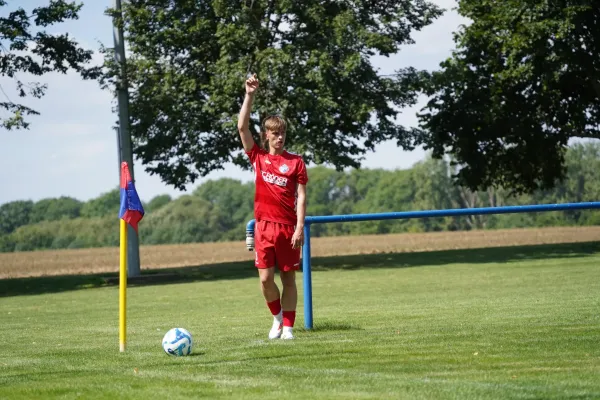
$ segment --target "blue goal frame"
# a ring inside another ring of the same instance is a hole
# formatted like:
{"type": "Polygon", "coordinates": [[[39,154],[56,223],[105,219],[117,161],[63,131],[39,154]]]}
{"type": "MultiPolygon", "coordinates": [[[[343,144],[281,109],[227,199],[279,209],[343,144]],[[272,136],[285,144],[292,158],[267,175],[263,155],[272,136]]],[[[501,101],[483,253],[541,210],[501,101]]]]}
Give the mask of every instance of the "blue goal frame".
{"type": "MultiPolygon", "coordinates": [[[[450,209],[418,211],[397,212],[319,216],[306,216],[304,230],[304,244],[302,248],[302,261],[304,316],[305,328],[309,330],[313,328],[312,280],[311,261],[311,237],[310,230],[312,224],[382,220],[405,219],[459,216],[538,212],[577,210],[600,209],[600,202],[581,202],[573,203],[511,206],[493,207],[450,209]]],[[[254,233],[255,219],[251,219],[247,224],[246,228],[247,244],[248,250],[253,250],[253,245],[249,245],[248,238],[253,238],[254,233]]]]}

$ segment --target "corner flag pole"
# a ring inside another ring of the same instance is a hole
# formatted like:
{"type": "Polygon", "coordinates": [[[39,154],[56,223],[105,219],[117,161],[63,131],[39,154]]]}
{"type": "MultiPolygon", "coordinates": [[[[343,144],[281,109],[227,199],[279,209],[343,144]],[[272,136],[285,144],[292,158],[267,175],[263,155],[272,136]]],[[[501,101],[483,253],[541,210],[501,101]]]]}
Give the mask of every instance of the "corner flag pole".
{"type": "Polygon", "coordinates": [[[126,345],[126,299],[127,277],[127,225],[124,219],[120,219],[120,267],[119,290],[119,336],[120,352],[124,352],[126,345]]]}
{"type": "Polygon", "coordinates": [[[141,201],[138,195],[129,170],[128,163],[124,160],[121,164],[120,185],[120,208],[119,212],[120,224],[120,263],[119,286],[119,332],[120,352],[124,352],[126,347],[126,300],[127,278],[128,240],[128,224],[137,236],[138,232],[138,224],[145,214],[141,201]]]}

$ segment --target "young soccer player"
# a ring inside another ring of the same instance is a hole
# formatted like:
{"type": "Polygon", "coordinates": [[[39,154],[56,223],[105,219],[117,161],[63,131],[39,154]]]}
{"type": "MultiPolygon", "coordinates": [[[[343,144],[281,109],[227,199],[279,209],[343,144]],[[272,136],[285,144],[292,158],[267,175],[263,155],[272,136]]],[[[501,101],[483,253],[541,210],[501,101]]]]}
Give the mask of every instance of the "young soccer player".
{"type": "Polygon", "coordinates": [[[243,147],[253,166],[256,187],[254,204],[255,222],[255,265],[258,270],[261,290],[269,309],[274,317],[273,323],[268,338],[294,339],[293,332],[297,301],[297,292],[295,272],[300,268],[300,249],[304,241],[303,231],[306,205],[306,186],[308,179],[305,164],[300,156],[284,150],[286,134],[286,121],[278,116],[267,117],[262,123],[261,135],[262,147],[255,143],[249,129],[249,118],[254,98],[259,85],[258,79],[254,75],[245,82],[246,93],[239,117],[238,128],[243,147]],[[281,294],[274,278],[276,266],[278,268],[282,284],[281,294]]]}

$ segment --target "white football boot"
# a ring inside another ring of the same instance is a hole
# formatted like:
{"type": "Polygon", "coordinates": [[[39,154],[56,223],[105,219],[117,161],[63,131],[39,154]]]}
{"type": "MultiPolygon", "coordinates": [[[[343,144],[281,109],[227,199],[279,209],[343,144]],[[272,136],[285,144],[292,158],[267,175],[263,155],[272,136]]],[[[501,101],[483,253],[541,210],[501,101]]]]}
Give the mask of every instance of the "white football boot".
{"type": "Polygon", "coordinates": [[[280,337],[282,333],[283,322],[282,318],[281,313],[280,314],[274,317],[272,327],[269,333],[269,339],[275,339],[280,338],[280,337]]]}
{"type": "Polygon", "coordinates": [[[293,333],[292,331],[292,327],[287,327],[286,325],[283,329],[281,336],[281,339],[288,340],[294,339],[293,333]]]}

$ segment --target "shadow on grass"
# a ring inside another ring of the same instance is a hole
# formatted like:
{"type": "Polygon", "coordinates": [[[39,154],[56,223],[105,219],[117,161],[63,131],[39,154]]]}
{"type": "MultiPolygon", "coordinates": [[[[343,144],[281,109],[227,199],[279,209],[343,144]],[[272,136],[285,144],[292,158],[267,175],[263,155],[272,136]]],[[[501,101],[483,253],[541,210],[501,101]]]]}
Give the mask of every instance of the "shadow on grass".
{"type": "MultiPolygon", "coordinates": [[[[584,242],[578,243],[469,249],[406,253],[397,253],[349,256],[312,257],[312,271],[341,270],[354,270],[364,268],[401,268],[442,265],[456,263],[497,263],[558,258],[575,258],[586,257],[600,252],[600,242],[584,242]]],[[[139,281],[134,279],[128,280],[128,287],[143,285],[151,285],[232,279],[258,278],[257,272],[252,262],[245,261],[180,268],[158,269],[143,272],[139,281]]],[[[42,294],[118,285],[118,273],[107,274],[78,275],[7,279],[0,279],[0,297],[42,294]]]]}
{"type": "Polygon", "coordinates": [[[418,252],[412,253],[394,253],[357,256],[313,257],[311,264],[313,271],[337,270],[341,269],[352,270],[363,268],[398,268],[455,264],[468,264],[501,263],[538,260],[558,258],[578,258],[585,257],[600,253],[600,242],[581,242],[560,244],[517,246],[511,246],[490,248],[466,249],[418,252]]]}
{"type": "Polygon", "coordinates": [[[312,329],[308,330],[303,327],[298,326],[297,328],[294,328],[295,331],[300,332],[324,332],[347,331],[351,331],[364,330],[359,326],[345,323],[341,323],[330,321],[322,321],[314,324],[312,329]]]}

